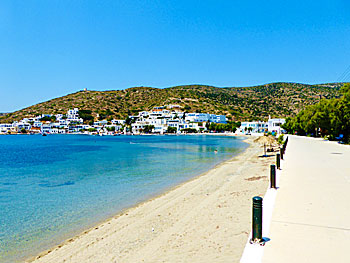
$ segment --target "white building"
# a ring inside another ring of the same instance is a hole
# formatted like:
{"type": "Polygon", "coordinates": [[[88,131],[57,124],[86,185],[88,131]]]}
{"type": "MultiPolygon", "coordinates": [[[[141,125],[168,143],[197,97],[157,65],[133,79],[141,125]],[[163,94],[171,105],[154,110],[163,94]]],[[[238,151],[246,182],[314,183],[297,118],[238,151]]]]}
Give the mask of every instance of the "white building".
{"type": "Polygon", "coordinates": [[[181,107],[182,106],[178,105],[168,104],[170,105],[165,106],[172,111],[177,112],[182,112],[181,107]]]}
{"type": "Polygon", "coordinates": [[[114,125],[124,125],[125,124],[125,120],[118,120],[114,119],[110,122],[114,125]]]}
{"type": "Polygon", "coordinates": [[[50,134],[51,132],[51,124],[49,123],[43,123],[41,127],[41,131],[42,133],[46,133],[50,134]]]}
{"type": "Polygon", "coordinates": [[[57,134],[64,134],[68,131],[64,128],[58,127],[51,127],[48,132],[44,132],[46,133],[57,134]]]}
{"type": "Polygon", "coordinates": [[[239,132],[244,133],[248,133],[250,129],[252,133],[266,133],[268,130],[268,126],[266,122],[258,121],[255,121],[251,122],[242,122],[240,127],[239,128],[239,132]]]}
{"type": "Polygon", "coordinates": [[[137,114],[139,115],[137,116],[142,117],[140,116],[145,117],[149,116],[150,113],[147,111],[142,111],[137,114]]]}
{"type": "Polygon", "coordinates": [[[68,126],[70,123],[70,121],[68,121],[65,119],[58,119],[57,122],[58,122],[60,126],[68,126]]]}
{"type": "Polygon", "coordinates": [[[75,109],[71,109],[67,111],[67,117],[66,121],[68,121],[70,123],[83,123],[83,119],[81,117],[80,119],[79,113],[78,115],[79,109],[77,108],[73,108],[75,109]]]}
{"type": "Polygon", "coordinates": [[[178,133],[185,129],[192,128],[190,129],[195,129],[198,131],[202,129],[206,129],[205,127],[199,125],[199,123],[213,122],[218,123],[226,123],[226,116],[222,115],[209,114],[201,113],[191,113],[187,114],[179,111],[180,107],[179,105],[167,105],[171,110],[167,109],[164,107],[156,107],[151,111],[143,111],[139,113],[135,122],[131,124],[133,133],[136,134],[142,133],[146,125],[150,125],[154,126],[152,132],[161,134],[165,133],[168,129],[168,127],[172,127],[176,129],[178,133]]]}
{"type": "Polygon", "coordinates": [[[7,123],[0,123],[0,133],[7,133],[13,131],[15,131],[13,124],[7,123]]]}
{"type": "Polygon", "coordinates": [[[226,123],[227,121],[227,119],[225,115],[221,115],[202,113],[190,113],[186,114],[185,120],[191,122],[207,122],[222,123],[226,123]]]}
{"type": "Polygon", "coordinates": [[[40,128],[42,126],[42,122],[40,121],[36,121],[33,123],[33,127],[40,128]]]}
{"type": "Polygon", "coordinates": [[[225,115],[221,115],[209,114],[209,120],[210,122],[219,123],[227,123],[227,119],[225,115]]]}
{"type": "Polygon", "coordinates": [[[285,123],[285,119],[281,118],[277,118],[271,119],[269,115],[269,117],[268,122],[257,121],[249,122],[242,122],[240,127],[239,128],[238,132],[244,133],[248,133],[249,128],[251,128],[251,132],[254,133],[265,133],[269,132],[279,134],[286,132],[281,128],[281,125],[285,123]]]}
{"type": "Polygon", "coordinates": [[[65,115],[61,114],[57,114],[55,115],[56,119],[56,120],[60,120],[64,118],[62,117],[65,115]]]}
{"type": "Polygon", "coordinates": [[[198,123],[181,123],[180,125],[179,123],[179,127],[178,132],[180,129],[180,131],[184,129],[194,129],[198,131],[199,131],[201,127],[200,127],[198,123]]]}
{"type": "Polygon", "coordinates": [[[94,124],[96,126],[103,126],[108,124],[108,121],[106,120],[102,120],[98,121],[95,121],[94,124]]]}
{"type": "Polygon", "coordinates": [[[24,118],[19,122],[26,123],[32,123],[40,121],[41,117],[37,116],[39,117],[36,117],[24,118]]]}
{"type": "Polygon", "coordinates": [[[20,121],[21,122],[14,122],[13,124],[14,128],[15,126],[18,132],[19,132],[23,129],[26,129],[24,130],[29,131],[32,127],[33,126],[29,123],[20,121]]]}
{"type": "Polygon", "coordinates": [[[282,134],[280,133],[285,133],[285,130],[280,126],[283,125],[285,123],[285,119],[278,118],[274,118],[274,119],[269,118],[268,123],[268,131],[273,133],[282,134]]]}
{"type": "Polygon", "coordinates": [[[176,131],[180,131],[180,125],[185,124],[185,121],[177,119],[172,119],[174,120],[168,120],[167,123],[168,127],[176,128],[178,130],[176,131]]]}
{"type": "Polygon", "coordinates": [[[75,109],[69,109],[67,112],[67,117],[70,117],[68,116],[73,117],[77,115],[78,115],[79,109],[77,108],[73,108],[75,109]]]}
{"type": "Polygon", "coordinates": [[[131,129],[133,130],[131,130],[133,134],[138,134],[142,133],[145,127],[145,126],[150,125],[149,122],[145,121],[136,121],[136,122],[131,124],[131,129]]]}
{"type": "Polygon", "coordinates": [[[75,133],[79,132],[83,130],[88,130],[89,128],[93,128],[89,125],[85,124],[76,124],[78,125],[70,126],[68,128],[68,132],[71,133],[75,133]]]}

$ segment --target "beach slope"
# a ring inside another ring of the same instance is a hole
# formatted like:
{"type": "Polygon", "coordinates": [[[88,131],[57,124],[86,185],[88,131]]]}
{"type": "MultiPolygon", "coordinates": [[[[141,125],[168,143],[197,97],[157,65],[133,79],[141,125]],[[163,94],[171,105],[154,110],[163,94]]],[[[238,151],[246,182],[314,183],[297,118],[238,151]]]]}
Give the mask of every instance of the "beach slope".
{"type": "Polygon", "coordinates": [[[242,253],[251,228],[251,198],[256,195],[264,195],[268,184],[268,168],[270,163],[274,161],[274,157],[261,158],[262,148],[253,142],[252,138],[247,140],[251,144],[243,153],[219,165],[206,173],[183,184],[160,196],[143,203],[126,211],[42,254],[28,261],[41,262],[135,262],[238,262],[242,253]]]}

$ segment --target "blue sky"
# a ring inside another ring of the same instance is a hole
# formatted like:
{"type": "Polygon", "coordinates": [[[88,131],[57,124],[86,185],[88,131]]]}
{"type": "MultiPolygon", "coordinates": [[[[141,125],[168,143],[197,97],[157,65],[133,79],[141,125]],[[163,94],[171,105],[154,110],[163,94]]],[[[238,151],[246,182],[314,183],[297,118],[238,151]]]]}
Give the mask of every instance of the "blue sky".
{"type": "MultiPolygon", "coordinates": [[[[0,5],[0,112],[12,111],[86,88],[93,90],[123,89],[136,86],[166,87],[185,84],[204,84],[222,87],[229,86],[248,86],[280,81],[311,83],[336,82],[350,64],[350,0],[291,1],[287,0],[244,1],[232,0],[116,0],[110,1],[66,0],[1,0],[0,5]]],[[[350,81],[350,76],[345,80],[350,81]]]]}

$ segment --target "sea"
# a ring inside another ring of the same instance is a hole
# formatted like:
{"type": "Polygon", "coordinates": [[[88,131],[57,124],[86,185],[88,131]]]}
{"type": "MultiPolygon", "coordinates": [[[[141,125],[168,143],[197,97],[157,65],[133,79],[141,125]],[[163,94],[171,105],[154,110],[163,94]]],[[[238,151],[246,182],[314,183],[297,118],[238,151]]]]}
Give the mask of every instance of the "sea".
{"type": "Polygon", "coordinates": [[[46,250],[120,212],[141,202],[156,196],[204,172],[242,152],[247,146],[240,137],[204,135],[176,135],[125,136],[51,135],[46,136],[36,135],[0,135],[0,262],[21,262],[25,259],[46,250]]]}

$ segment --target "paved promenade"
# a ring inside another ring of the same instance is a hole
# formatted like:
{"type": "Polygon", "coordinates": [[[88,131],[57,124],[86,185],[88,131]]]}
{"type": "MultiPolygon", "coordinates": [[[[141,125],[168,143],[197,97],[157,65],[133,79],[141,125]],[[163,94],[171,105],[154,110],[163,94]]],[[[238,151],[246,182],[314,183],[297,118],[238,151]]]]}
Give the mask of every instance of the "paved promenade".
{"type": "Polygon", "coordinates": [[[350,262],[349,250],[350,246],[350,147],[318,139],[290,136],[283,165],[269,232],[268,236],[271,240],[265,245],[262,263],[312,262],[350,262]]]}

